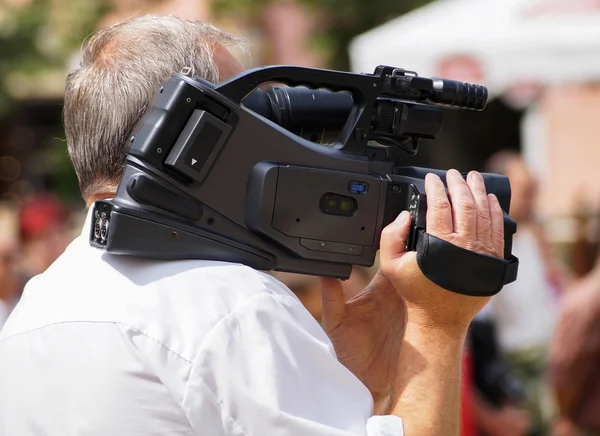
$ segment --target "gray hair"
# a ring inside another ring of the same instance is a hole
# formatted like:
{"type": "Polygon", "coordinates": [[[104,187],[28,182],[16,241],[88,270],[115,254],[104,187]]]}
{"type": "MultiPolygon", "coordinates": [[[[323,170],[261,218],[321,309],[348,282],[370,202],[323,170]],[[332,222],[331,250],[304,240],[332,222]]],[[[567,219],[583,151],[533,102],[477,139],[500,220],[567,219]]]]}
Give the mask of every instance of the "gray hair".
{"type": "Polygon", "coordinates": [[[140,119],[155,93],[166,80],[186,67],[191,67],[191,73],[214,83],[219,81],[219,72],[212,56],[217,46],[244,46],[241,40],[209,24],[180,19],[172,16],[147,15],[129,20],[94,33],[83,43],[80,68],[68,75],[66,81],[64,109],[64,122],[69,154],[78,177],[80,189],[84,198],[97,193],[115,191],[122,173],[125,162],[125,145],[136,123],[140,119]]]}

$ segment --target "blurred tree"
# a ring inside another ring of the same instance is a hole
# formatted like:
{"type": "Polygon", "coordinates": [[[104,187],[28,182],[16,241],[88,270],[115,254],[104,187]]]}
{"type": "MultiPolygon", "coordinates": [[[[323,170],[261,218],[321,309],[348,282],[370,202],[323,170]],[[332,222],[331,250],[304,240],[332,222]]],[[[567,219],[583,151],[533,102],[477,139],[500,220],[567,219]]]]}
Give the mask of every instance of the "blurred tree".
{"type": "MultiPolygon", "coordinates": [[[[91,0],[81,1],[59,0],[0,0],[0,114],[7,110],[9,102],[25,93],[31,93],[26,88],[33,86],[47,86],[48,79],[56,81],[56,77],[60,77],[60,83],[62,87],[65,67],[82,39],[93,30],[99,19],[110,7],[109,0],[91,0]]],[[[39,93],[43,95],[45,90],[41,89],[39,93]]]]}
{"type": "MultiPolygon", "coordinates": [[[[30,186],[35,190],[51,190],[66,199],[76,198],[79,194],[76,176],[68,160],[60,114],[65,74],[84,37],[96,28],[98,22],[112,6],[112,0],[0,0],[0,120],[4,126],[6,136],[0,142],[1,152],[13,155],[22,161],[24,170],[18,182],[6,188],[11,190],[30,186]],[[18,129],[35,129],[35,144],[12,151],[6,148],[11,136],[11,120],[15,121],[15,114],[20,114],[18,129]],[[43,122],[37,116],[41,110],[49,119],[43,122]],[[33,111],[23,117],[24,111],[33,111]]],[[[27,195],[19,190],[16,195],[27,195]]]]}
{"type": "MultiPolygon", "coordinates": [[[[419,7],[431,2],[433,0],[294,0],[312,11],[317,20],[312,36],[311,47],[322,54],[329,68],[344,70],[349,70],[349,61],[347,47],[352,38],[377,26],[419,7]]],[[[260,21],[262,13],[269,5],[282,0],[212,0],[215,14],[219,17],[231,15],[233,11],[245,20],[260,21]]]]}

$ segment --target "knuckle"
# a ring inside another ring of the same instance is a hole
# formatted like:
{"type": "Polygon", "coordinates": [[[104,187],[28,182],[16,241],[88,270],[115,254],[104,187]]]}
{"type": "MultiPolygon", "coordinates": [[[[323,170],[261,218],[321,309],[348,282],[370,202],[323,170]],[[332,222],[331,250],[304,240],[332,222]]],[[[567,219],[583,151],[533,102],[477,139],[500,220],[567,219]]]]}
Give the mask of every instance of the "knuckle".
{"type": "Polygon", "coordinates": [[[471,238],[459,237],[454,242],[454,244],[459,246],[464,249],[475,252],[481,252],[481,248],[479,243],[471,238]]]}
{"type": "Polygon", "coordinates": [[[472,190],[472,191],[475,196],[482,199],[482,201],[488,200],[487,199],[487,194],[485,188],[479,187],[477,187],[472,190]]]}
{"type": "Polygon", "coordinates": [[[392,274],[393,274],[393,268],[390,262],[381,262],[380,268],[384,275],[388,276],[392,274]]]}
{"type": "Polygon", "coordinates": [[[478,224],[485,226],[490,226],[491,224],[491,219],[488,213],[480,208],[479,210],[478,208],[477,216],[478,224]]]}
{"type": "Polygon", "coordinates": [[[430,227],[434,229],[441,229],[443,226],[443,221],[444,221],[441,217],[437,216],[438,217],[433,217],[433,218],[430,223],[431,225],[430,227]]]}
{"type": "Polygon", "coordinates": [[[469,196],[464,195],[459,198],[458,204],[457,204],[460,210],[468,213],[472,213],[476,211],[476,206],[475,204],[469,196]]]}
{"type": "Polygon", "coordinates": [[[381,238],[386,239],[390,238],[391,237],[393,233],[393,229],[391,225],[387,225],[382,231],[381,234],[381,238]]]}
{"type": "Polygon", "coordinates": [[[433,209],[438,212],[442,212],[449,211],[451,207],[449,202],[448,200],[444,198],[438,197],[439,198],[434,198],[431,205],[432,209],[433,209]]]}
{"type": "Polygon", "coordinates": [[[473,192],[479,195],[486,196],[487,198],[487,195],[486,188],[484,184],[475,183],[471,188],[472,192],[473,192]]]}

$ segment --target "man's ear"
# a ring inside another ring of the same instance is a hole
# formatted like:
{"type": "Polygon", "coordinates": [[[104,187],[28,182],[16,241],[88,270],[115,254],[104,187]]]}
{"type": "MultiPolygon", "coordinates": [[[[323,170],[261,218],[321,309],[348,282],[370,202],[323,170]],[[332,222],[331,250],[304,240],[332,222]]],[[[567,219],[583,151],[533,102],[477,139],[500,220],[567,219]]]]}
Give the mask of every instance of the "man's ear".
{"type": "Polygon", "coordinates": [[[232,53],[225,48],[219,44],[215,48],[213,56],[214,60],[219,72],[219,81],[224,81],[238,74],[239,74],[245,70],[241,63],[234,57],[232,53]]]}

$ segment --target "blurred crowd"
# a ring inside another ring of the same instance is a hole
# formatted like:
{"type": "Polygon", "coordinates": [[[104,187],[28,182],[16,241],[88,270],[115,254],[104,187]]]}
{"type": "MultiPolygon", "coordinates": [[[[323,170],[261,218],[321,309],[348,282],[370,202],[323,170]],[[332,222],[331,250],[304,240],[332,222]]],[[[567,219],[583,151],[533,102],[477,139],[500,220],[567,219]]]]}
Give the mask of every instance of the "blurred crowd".
{"type": "MultiPolygon", "coordinates": [[[[496,295],[472,323],[469,340],[465,345],[463,400],[463,436],[531,435],[578,436],[600,434],[600,309],[600,259],[585,277],[571,277],[556,259],[543,227],[534,214],[537,182],[522,158],[514,152],[504,151],[491,157],[485,170],[509,176],[512,188],[511,215],[519,227],[513,242],[513,253],[520,258],[519,279],[496,295]]],[[[0,204],[0,327],[22,295],[27,282],[48,268],[80,231],[85,210],[73,210],[52,195],[38,195],[27,199],[19,205],[0,204]]],[[[272,272],[275,276],[288,286],[317,320],[321,318],[321,278],[287,273],[272,272]]],[[[347,300],[359,295],[377,271],[377,263],[371,268],[355,267],[349,280],[343,282],[347,300]]]]}
{"type": "Polygon", "coordinates": [[[74,211],[59,199],[49,194],[31,196],[19,204],[5,202],[0,204],[0,328],[21,296],[25,286],[30,279],[43,272],[52,264],[81,230],[82,211],[74,211]]]}

